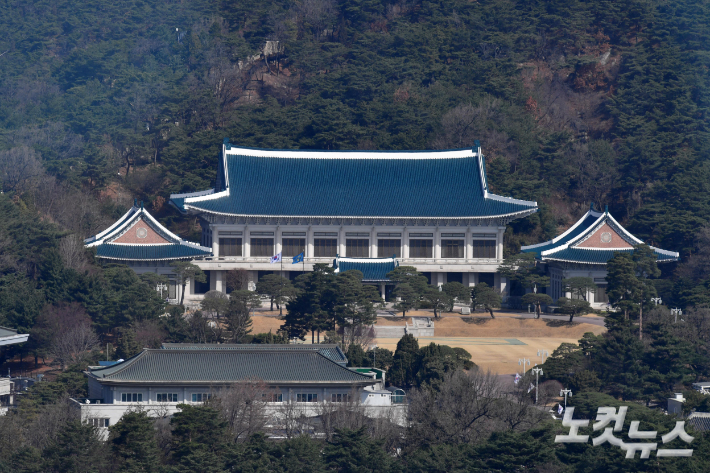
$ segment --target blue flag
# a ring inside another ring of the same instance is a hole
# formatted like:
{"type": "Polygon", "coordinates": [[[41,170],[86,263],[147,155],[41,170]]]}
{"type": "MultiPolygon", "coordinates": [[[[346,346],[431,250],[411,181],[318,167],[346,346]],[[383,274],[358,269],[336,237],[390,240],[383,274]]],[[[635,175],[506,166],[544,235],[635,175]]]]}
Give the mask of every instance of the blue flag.
{"type": "Polygon", "coordinates": [[[294,257],[293,258],[293,263],[291,264],[296,264],[304,261],[304,252],[302,252],[294,257]]]}

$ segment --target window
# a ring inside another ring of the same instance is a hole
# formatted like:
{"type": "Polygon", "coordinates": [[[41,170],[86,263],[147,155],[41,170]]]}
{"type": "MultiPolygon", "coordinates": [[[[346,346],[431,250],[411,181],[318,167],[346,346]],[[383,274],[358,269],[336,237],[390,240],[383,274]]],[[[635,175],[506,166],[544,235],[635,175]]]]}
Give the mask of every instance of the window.
{"type": "Polygon", "coordinates": [[[369,257],[369,239],[346,239],[346,257],[369,257]]]}
{"type": "Polygon", "coordinates": [[[331,239],[316,238],[314,241],[314,257],[335,257],[337,254],[337,239],[331,239]]]}
{"type": "Polygon", "coordinates": [[[446,239],[441,241],[441,254],[442,258],[464,258],[464,240],[452,240],[446,239]]]}
{"type": "Polygon", "coordinates": [[[282,238],[282,257],[292,257],[298,255],[305,250],[305,239],[301,238],[282,238]]]}
{"type": "Polygon", "coordinates": [[[314,393],[302,394],[298,393],[300,394],[297,394],[297,402],[317,402],[318,400],[318,395],[314,393]]]}
{"type": "Polygon", "coordinates": [[[349,394],[332,394],[331,397],[331,402],[349,402],[349,394]]]}
{"type": "Polygon", "coordinates": [[[251,256],[257,257],[262,256],[268,256],[270,257],[274,255],[274,238],[251,238],[250,245],[251,243],[251,256]]]}
{"type": "Polygon", "coordinates": [[[242,256],[242,238],[219,238],[219,256],[242,256]]]}
{"type": "Polygon", "coordinates": [[[156,401],[159,402],[178,402],[178,397],[177,393],[157,393],[156,397],[156,401]]]}
{"type": "Polygon", "coordinates": [[[121,396],[121,401],[124,402],[142,402],[142,393],[122,393],[121,396]]]}
{"type": "Polygon", "coordinates": [[[280,393],[271,393],[267,394],[262,394],[263,399],[264,398],[265,402],[283,402],[283,395],[280,393]]]}
{"type": "Polygon", "coordinates": [[[205,402],[210,399],[212,398],[212,394],[206,393],[193,393],[192,396],[192,402],[205,402]]]}
{"type": "Polygon", "coordinates": [[[609,302],[608,297],[606,291],[607,286],[605,285],[597,285],[595,293],[595,302],[600,303],[607,303],[609,302]]]}
{"type": "Polygon", "coordinates": [[[433,240],[410,239],[409,244],[409,258],[433,258],[433,240]]]}
{"type": "Polygon", "coordinates": [[[191,280],[193,291],[194,294],[204,294],[210,290],[210,283],[211,275],[212,271],[204,271],[206,281],[202,282],[191,280]]]}
{"type": "Polygon", "coordinates": [[[109,427],[109,418],[87,418],[87,423],[95,427],[109,427]]]}
{"type": "Polygon", "coordinates": [[[473,240],[472,254],[472,258],[492,259],[496,258],[496,240],[473,240]]]}
{"type": "Polygon", "coordinates": [[[401,239],[378,239],[378,257],[384,258],[387,257],[391,257],[394,255],[397,257],[401,257],[401,239]]]}

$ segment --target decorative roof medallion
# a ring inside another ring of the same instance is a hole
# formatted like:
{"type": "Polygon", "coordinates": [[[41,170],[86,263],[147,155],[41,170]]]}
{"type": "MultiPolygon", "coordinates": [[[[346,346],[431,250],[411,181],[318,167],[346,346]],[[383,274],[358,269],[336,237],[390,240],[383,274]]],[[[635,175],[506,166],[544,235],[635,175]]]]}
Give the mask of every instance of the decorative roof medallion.
{"type": "Polygon", "coordinates": [[[143,227],[139,227],[136,231],[136,235],[137,237],[142,239],[147,237],[148,233],[147,229],[143,227]]]}
{"type": "Polygon", "coordinates": [[[601,242],[604,243],[610,243],[612,240],[612,236],[610,232],[603,232],[601,235],[601,242]]]}

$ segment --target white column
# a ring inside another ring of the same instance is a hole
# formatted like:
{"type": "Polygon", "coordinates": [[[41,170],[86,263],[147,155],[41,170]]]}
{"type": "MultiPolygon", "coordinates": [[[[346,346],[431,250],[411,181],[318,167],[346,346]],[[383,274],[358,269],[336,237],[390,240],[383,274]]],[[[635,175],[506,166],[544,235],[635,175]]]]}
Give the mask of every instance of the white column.
{"type": "Polygon", "coordinates": [[[312,258],[314,254],[313,233],[312,227],[310,225],[306,232],[306,242],[304,258],[312,258]]]}
{"type": "Polygon", "coordinates": [[[213,275],[215,279],[215,290],[219,291],[223,293],[226,293],[225,275],[225,271],[221,270],[217,270],[219,271],[213,271],[213,275]]]}
{"type": "Polygon", "coordinates": [[[216,273],[218,273],[218,271],[217,271],[212,270],[208,271],[210,279],[210,290],[217,290],[217,278],[218,280],[216,273]]]}
{"type": "Polygon", "coordinates": [[[243,254],[245,258],[251,257],[250,256],[250,246],[249,227],[245,225],[243,234],[244,242],[243,254]]]}
{"type": "Polygon", "coordinates": [[[438,226],[437,226],[434,233],[434,259],[437,260],[441,259],[441,244],[440,231],[438,226]]]}
{"type": "Polygon", "coordinates": [[[472,242],[471,229],[470,225],[469,225],[466,230],[465,235],[465,254],[464,256],[467,261],[471,259],[472,259],[473,249],[472,242]]]}
{"type": "Polygon", "coordinates": [[[370,234],[370,246],[369,257],[373,258],[378,257],[377,243],[376,238],[377,240],[377,233],[375,228],[374,225],[371,229],[370,234]]]}
{"type": "Polygon", "coordinates": [[[211,227],[210,228],[212,232],[212,250],[213,254],[215,257],[220,256],[219,241],[219,232],[217,228],[211,227]]]}
{"type": "Polygon", "coordinates": [[[380,290],[382,299],[384,302],[386,293],[385,290],[385,283],[380,283],[380,290]]]}
{"type": "MultiPolygon", "coordinates": [[[[275,231],[274,232],[274,254],[278,254],[278,253],[282,252],[282,232],[280,228],[280,226],[277,226],[275,231]]],[[[280,272],[279,275],[283,276],[280,272]]]]}
{"type": "Polygon", "coordinates": [[[503,258],[503,237],[505,230],[505,226],[500,226],[502,227],[498,227],[497,236],[497,249],[496,256],[498,260],[502,260],[503,258]]]}
{"type": "Polygon", "coordinates": [[[402,230],[402,245],[401,250],[402,254],[401,258],[403,259],[405,258],[409,258],[409,249],[407,233],[407,227],[405,226],[402,230]]]}
{"type": "Polygon", "coordinates": [[[505,297],[509,295],[508,287],[507,283],[507,279],[499,274],[500,273],[495,273],[494,276],[494,283],[497,289],[502,293],[503,297],[505,297]]]}
{"type": "Polygon", "coordinates": [[[342,257],[346,256],[346,243],[345,228],[341,225],[339,232],[339,249],[338,254],[342,257]]]}

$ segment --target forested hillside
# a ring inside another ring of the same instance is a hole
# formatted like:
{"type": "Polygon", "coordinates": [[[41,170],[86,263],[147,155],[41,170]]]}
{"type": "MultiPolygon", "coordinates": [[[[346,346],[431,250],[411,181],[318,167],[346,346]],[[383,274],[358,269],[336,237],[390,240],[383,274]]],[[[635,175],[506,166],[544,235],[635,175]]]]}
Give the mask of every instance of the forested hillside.
{"type": "Polygon", "coordinates": [[[615,216],[646,242],[681,252],[684,259],[695,252],[697,234],[710,219],[710,175],[707,130],[710,34],[708,1],[620,0],[479,1],[267,0],[257,2],[60,0],[0,1],[0,165],[3,189],[83,238],[117,216],[135,196],[146,201],[165,223],[188,237],[196,230],[164,203],[170,192],[206,189],[215,179],[217,153],[224,137],[241,146],[330,149],[411,149],[469,147],[479,138],[487,158],[493,191],[540,202],[542,212],[516,223],[509,231],[508,250],[547,238],[574,221],[592,202],[608,206],[615,216]],[[76,200],[84,203],[79,215],[66,213],[76,200]]]}

